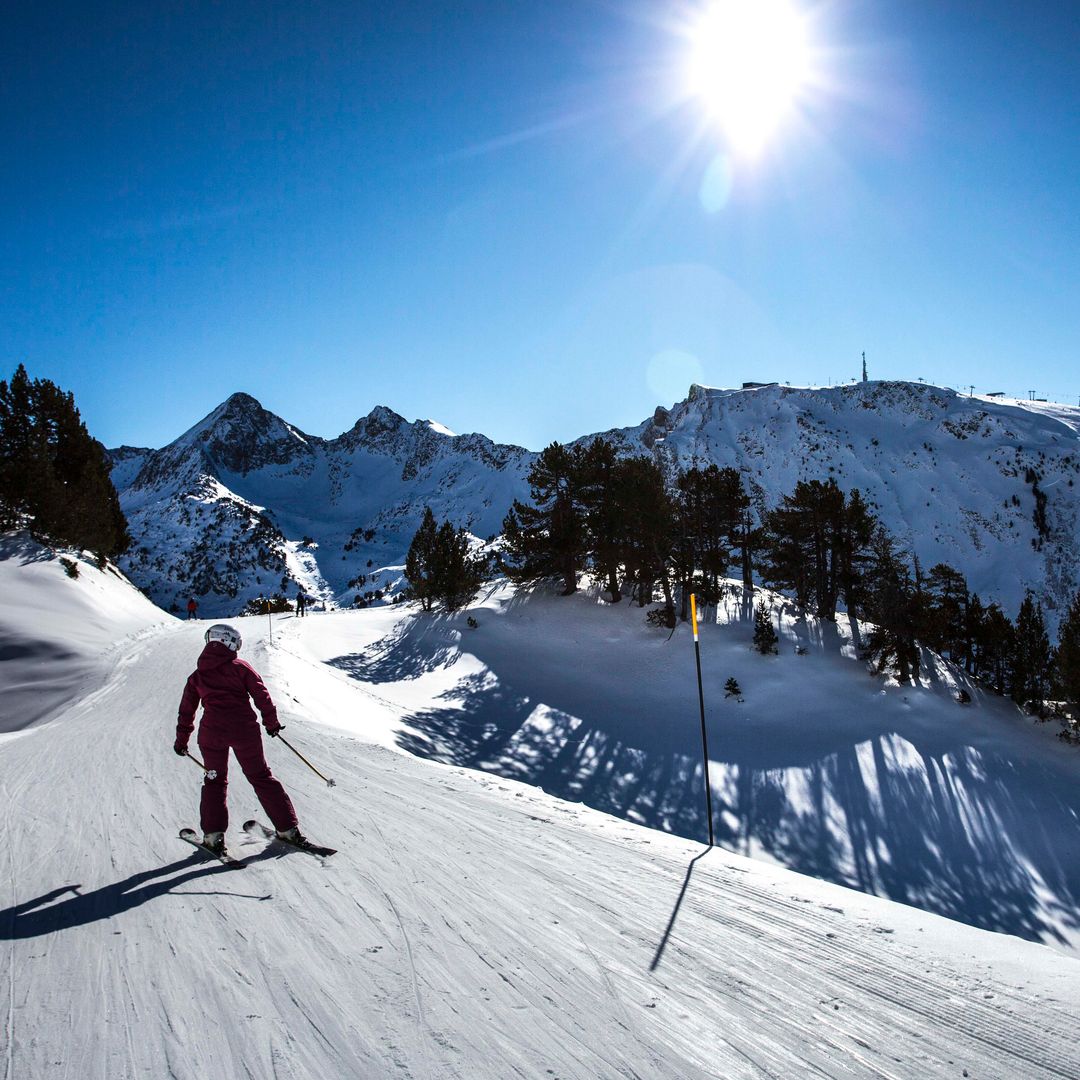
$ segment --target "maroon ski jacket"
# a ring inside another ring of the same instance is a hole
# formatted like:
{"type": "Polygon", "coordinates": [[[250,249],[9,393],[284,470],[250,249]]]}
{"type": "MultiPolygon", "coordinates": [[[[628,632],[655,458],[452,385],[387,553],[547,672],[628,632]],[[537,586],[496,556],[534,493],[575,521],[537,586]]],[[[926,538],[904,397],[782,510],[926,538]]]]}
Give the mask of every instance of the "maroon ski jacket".
{"type": "Polygon", "coordinates": [[[257,724],[257,718],[248,699],[253,699],[261,714],[264,727],[270,733],[280,727],[275,706],[257,671],[221,642],[211,641],[205,647],[197,662],[197,668],[188,679],[180,703],[177,728],[177,744],[186,746],[193,730],[196,711],[201,701],[203,708],[202,728],[218,729],[224,734],[239,734],[257,724]]]}

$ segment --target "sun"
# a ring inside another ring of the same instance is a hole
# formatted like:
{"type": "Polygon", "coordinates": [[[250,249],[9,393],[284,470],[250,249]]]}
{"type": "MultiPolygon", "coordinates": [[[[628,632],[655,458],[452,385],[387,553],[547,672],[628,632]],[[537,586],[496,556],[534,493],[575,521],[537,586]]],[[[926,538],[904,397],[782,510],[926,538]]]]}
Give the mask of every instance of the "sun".
{"type": "Polygon", "coordinates": [[[798,104],[812,77],[812,51],[806,16],[788,0],[712,0],[688,30],[690,45],[686,68],[686,91],[703,103],[711,119],[720,127],[734,152],[745,157],[756,156],[798,104]]]}

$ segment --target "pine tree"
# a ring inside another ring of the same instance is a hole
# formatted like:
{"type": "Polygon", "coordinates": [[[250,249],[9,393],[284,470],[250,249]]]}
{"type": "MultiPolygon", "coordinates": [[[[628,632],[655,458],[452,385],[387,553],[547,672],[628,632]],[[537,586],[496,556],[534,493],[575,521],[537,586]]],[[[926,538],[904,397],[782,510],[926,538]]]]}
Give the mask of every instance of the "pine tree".
{"type": "Polygon", "coordinates": [[[535,460],[528,476],[532,505],[515,501],[503,524],[504,552],[501,558],[502,567],[513,581],[528,582],[551,578],[561,581],[564,596],[576,592],[578,574],[584,567],[587,551],[584,512],[581,501],[580,464],[581,451],[573,451],[557,443],[551,443],[535,460]]]}
{"type": "Polygon", "coordinates": [[[0,527],[7,528],[16,523],[21,513],[32,513],[32,488],[35,475],[44,472],[46,464],[44,449],[35,427],[31,384],[24,366],[20,364],[9,384],[0,381],[0,527]]]}
{"type": "Polygon", "coordinates": [[[944,563],[937,563],[929,572],[923,584],[923,609],[920,622],[919,635],[931,648],[940,653],[946,653],[954,663],[964,663],[967,655],[969,594],[963,574],[944,563]]]}
{"type": "Polygon", "coordinates": [[[620,486],[617,481],[620,465],[614,444],[597,436],[588,447],[577,455],[577,487],[583,512],[586,541],[586,557],[600,580],[605,582],[612,603],[621,601],[620,575],[625,561],[628,525],[626,501],[620,497],[620,486]]]}
{"type": "Polygon", "coordinates": [[[890,670],[901,683],[917,679],[920,671],[920,656],[916,636],[918,617],[918,600],[912,575],[895,541],[884,528],[878,527],[871,548],[872,563],[869,570],[865,614],[873,624],[862,656],[874,663],[878,673],[890,670]]]}
{"type": "Polygon", "coordinates": [[[1057,693],[1071,708],[1075,720],[1080,718],[1080,592],[1074,599],[1060,628],[1057,655],[1057,693]]]}
{"type": "Polygon", "coordinates": [[[776,586],[793,590],[798,604],[803,610],[812,607],[819,618],[834,619],[839,597],[843,595],[850,610],[858,606],[865,565],[870,561],[870,546],[877,523],[857,490],[846,496],[832,479],[825,481],[800,481],[792,494],[784,496],[779,506],[766,516],[764,542],[764,577],[776,586]]]}
{"type": "Polygon", "coordinates": [[[986,612],[979,596],[975,593],[971,595],[965,612],[964,629],[964,642],[965,668],[969,674],[977,674],[980,668],[982,647],[981,632],[986,620],[986,612]]]}
{"type": "Polygon", "coordinates": [[[994,692],[1000,695],[1006,693],[1009,677],[1010,659],[1014,650],[1015,628],[998,604],[992,603],[986,607],[981,620],[975,629],[975,637],[977,657],[975,673],[978,677],[990,680],[994,692]]]}
{"type": "Polygon", "coordinates": [[[0,527],[8,527],[27,517],[33,530],[45,539],[89,550],[103,557],[121,554],[129,544],[127,525],[109,474],[109,465],[104,448],[89,435],[71,395],[47,380],[30,380],[23,365],[19,365],[10,383],[0,381],[0,527]]]}
{"type": "Polygon", "coordinates": [[[749,538],[745,527],[749,506],[749,499],[744,489],[741,475],[737,469],[711,464],[704,468],[693,467],[680,473],[676,481],[674,498],[676,567],[676,576],[683,596],[681,617],[685,620],[688,593],[694,590],[704,603],[716,603],[720,596],[720,580],[726,575],[737,551],[749,558],[749,538]]]}
{"type": "Polygon", "coordinates": [[[1041,604],[1029,592],[1023,601],[1016,621],[1013,648],[1011,656],[1008,687],[1010,695],[1017,704],[1031,708],[1040,717],[1045,715],[1045,702],[1052,677],[1053,657],[1041,604]]]}
{"type": "Polygon", "coordinates": [[[455,529],[448,520],[439,527],[436,539],[436,553],[435,586],[437,598],[442,602],[447,611],[456,611],[470,602],[483,580],[484,561],[472,556],[468,533],[462,528],[455,529]]]}
{"type": "Polygon", "coordinates": [[[878,519],[868,507],[859,489],[853,489],[847,496],[840,518],[834,558],[836,565],[836,589],[846,605],[848,611],[854,613],[861,609],[866,595],[866,579],[867,569],[871,562],[871,548],[875,530],[879,527],[878,519]]]}
{"type": "Polygon", "coordinates": [[[441,603],[447,611],[455,611],[469,602],[482,582],[486,563],[471,554],[471,543],[467,532],[460,528],[456,529],[447,519],[438,526],[430,507],[426,507],[422,522],[412,541],[406,558],[405,575],[410,584],[413,597],[420,601],[424,611],[432,611],[436,603],[441,603]]]}
{"type": "Polygon", "coordinates": [[[653,459],[642,456],[620,460],[617,478],[620,500],[626,509],[628,526],[626,556],[628,573],[636,581],[640,606],[644,606],[651,598],[654,585],[659,582],[664,595],[663,624],[669,628],[675,627],[675,613],[672,574],[675,557],[674,505],[666,487],[662,470],[653,459]]]}
{"type": "Polygon", "coordinates": [[[778,636],[773,626],[770,613],[763,600],[759,600],[755,610],[755,620],[753,640],[753,647],[764,655],[778,653],[778,636]]]}
{"type": "Polygon", "coordinates": [[[439,557],[438,548],[438,531],[433,513],[430,507],[425,507],[423,518],[420,526],[410,544],[405,563],[405,576],[409,583],[413,595],[421,604],[424,611],[432,611],[438,592],[439,557]]]}
{"type": "Polygon", "coordinates": [[[762,540],[763,578],[778,589],[786,589],[791,591],[800,610],[807,611],[814,596],[814,581],[812,569],[813,539],[802,514],[796,509],[794,496],[785,496],[780,506],[766,515],[762,540]]]}

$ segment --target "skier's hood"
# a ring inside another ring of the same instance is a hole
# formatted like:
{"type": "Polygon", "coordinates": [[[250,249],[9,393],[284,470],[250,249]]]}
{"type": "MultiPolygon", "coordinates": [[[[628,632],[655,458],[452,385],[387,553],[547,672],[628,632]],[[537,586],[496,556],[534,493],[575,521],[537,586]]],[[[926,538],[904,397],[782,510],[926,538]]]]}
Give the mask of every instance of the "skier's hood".
{"type": "Polygon", "coordinates": [[[206,645],[197,662],[198,671],[207,671],[231,663],[238,655],[220,641],[211,641],[206,645]]]}

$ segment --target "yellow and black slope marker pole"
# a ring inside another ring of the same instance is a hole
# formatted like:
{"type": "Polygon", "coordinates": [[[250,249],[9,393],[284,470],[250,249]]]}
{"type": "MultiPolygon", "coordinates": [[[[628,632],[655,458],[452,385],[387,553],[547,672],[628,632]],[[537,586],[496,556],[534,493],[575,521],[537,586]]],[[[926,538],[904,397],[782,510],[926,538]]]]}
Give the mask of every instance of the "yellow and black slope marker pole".
{"type": "Polygon", "coordinates": [[[711,788],[709,758],[702,679],[698,625],[695,594],[691,594],[690,599],[698,684],[704,766],[704,775],[707,819],[708,823],[709,847],[714,846],[713,817],[711,799],[711,788]]]}

